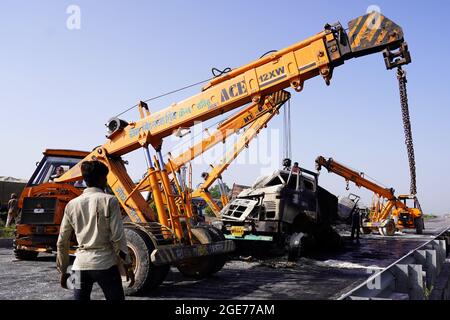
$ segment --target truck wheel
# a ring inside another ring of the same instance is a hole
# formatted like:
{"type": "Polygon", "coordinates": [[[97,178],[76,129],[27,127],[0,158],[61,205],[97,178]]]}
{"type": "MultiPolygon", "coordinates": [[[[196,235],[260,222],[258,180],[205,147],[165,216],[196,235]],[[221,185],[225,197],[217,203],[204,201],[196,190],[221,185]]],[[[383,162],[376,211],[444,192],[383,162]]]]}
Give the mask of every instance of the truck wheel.
{"type": "Polygon", "coordinates": [[[386,236],[393,236],[395,235],[396,227],[395,223],[393,220],[389,220],[385,226],[386,227],[379,228],[379,231],[381,235],[386,236]]]}
{"type": "Polygon", "coordinates": [[[361,229],[363,234],[366,234],[367,235],[372,233],[372,229],[367,227],[362,227],[361,229]]]}
{"type": "MultiPolygon", "coordinates": [[[[206,256],[193,258],[183,262],[177,265],[177,269],[185,276],[197,279],[201,279],[213,274],[220,264],[216,264],[215,259],[218,257],[214,256],[206,256]]],[[[212,234],[207,227],[201,226],[200,227],[192,228],[191,231],[194,238],[194,243],[201,244],[205,244],[210,243],[214,241],[212,234]]]]}
{"type": "Polygon", "coordinates": [[[290,262],[294,262],[298,260],[304,253],[305,249],[305,246],[303,242],[305,235],[304,233],[295,233],[290,236],[288,247],[288,261],[290,262]]]}
{"type": "MultiPolygon", "coordinates": [[[[223,254],[215,255],[214,264],[215,264],[212,270],[212,274],[219,272],[223,267],[227,261],[227,254],[223,254]]],[[[214,242],[225,241],[226,239],[222,231],[212,226],[208,226],[208,230],[210,233],[214,242]]]]}
{"type": "Polygon", "coordinates": [[[419,235],[423,234],[424,225],[424,221],[423,217],[419,217],[414,220],[414,224],[416,229],[416,234],[420,234],[419,235]]]}
{"type": "Polygon", "coordinates": [[[37,256],[38,256],[38,252],[33,251],[19,250],[15,249],[14,252],[15,258],[19,260],[31,261],[36,260],[37,256]]]}
{"type": "Polygon", "coordinates": [[[152,242],[149,238],[147,234],[140,230],[131,228],[125,228],[125,233],[127,240],[127,245],[134,269],[135,279],[135,283],[130,289],[127,282],[123,282],[125,295],[138,295],[156,288],[164,281],[170,268],[170,265],[158,266],[153,265],[151,261],[151,254],[155,248],[152,242]]]}

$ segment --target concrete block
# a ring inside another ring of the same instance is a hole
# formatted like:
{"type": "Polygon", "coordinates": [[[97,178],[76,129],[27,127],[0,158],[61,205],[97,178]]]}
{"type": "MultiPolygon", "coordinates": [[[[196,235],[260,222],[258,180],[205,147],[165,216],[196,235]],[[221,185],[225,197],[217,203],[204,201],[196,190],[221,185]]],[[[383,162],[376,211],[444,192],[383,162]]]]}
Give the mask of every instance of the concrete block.
{"type": "Polygon", "coordinates": [[[422,265],[414,264],[410,265],[408,265],[408,278],[409,294],[410,300],[423,300],[424,298],[424,289],[422,269],[422,265]]]}
{"type": "Polygon", "coordinates": [[[395,291],[401,293],[408,294],[410,300],[424,300],[424,293],[423,274],[422,265],[418,264],[408,264],[410,265],[397,264],[392,267],[392,271],[395,277],[395,284],[396,286],[395,291]]]}
{"type": "Polygon", "coordinates": [[[437,278],[434,284],[434,286],[429,298],[431,300],[448,300],[450,297],[449,292],[450,294],[450,259],[447,259],[444,265],[443,266],[441,274],[437,278]]]}
{"type": "Polygon", "coordinates": [[[437,276],[437,250],[416,250],[413,254],[416,260],[417,264],[421,264],[425,273],[426,285],[428,289],[431,289],[434,283],[437,276]]]}
{"type": "Polygon", "coordinates": [[[395,278],[395,291],[401,293],[409,294],[409,290],[408,279],[409,278],[408,271],[408,265],[402,264],[397,264],[393,266],[392,266],[391,270],[390,270],[393,274],[395,278]]]}

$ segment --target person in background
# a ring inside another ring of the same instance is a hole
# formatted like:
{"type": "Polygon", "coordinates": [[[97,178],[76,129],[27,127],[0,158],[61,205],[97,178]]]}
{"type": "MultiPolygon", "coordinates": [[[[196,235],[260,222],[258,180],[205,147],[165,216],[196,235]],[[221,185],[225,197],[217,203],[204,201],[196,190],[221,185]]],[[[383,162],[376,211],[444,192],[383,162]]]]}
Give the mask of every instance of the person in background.
{"type": "Polygon", "coordinates": [[[130,288],[134,283],[134,276],[123,226],[119,202],[115,197],[104,192],[107,185],[108,168],[102,163],[98,161],[84,161],[81,166],[82,175],[87,187],[80,196],[70,201],[66,206],[57,243],[57,268],[61,275],[61,286],[67,289],[67,279],[71,278],[74,288],[74,296],[76,300],[90,300],[91,291],[94,283],[98,283],[104,293],[106,300],[125,300],[119,268],[119,264],[125,267],[127,278],[130,282],[130,288]],[[69,261],[69,245],[72,231],[75,235],[78,243],[75,260],[72,267],[71,276],[67,272],[69,261]]]}
{"type": "Polygon", "coordinates": [[[50,176],[50,181],[54,181],[53,180],[58,178],[62,176],[65,172],[64,168],[62,166],[58,166],[55,170],[55,173],[54,174],[50,176]]]}
{"type": "Polygon", "coordinates": [[[7,207],[7,220],[5,226],[5,227],[9,227],[11,223],[11,222],[14,218],[14,222],[17,223],[18,208],[18,204],[17,195],[14,193],[12,193],[8,202],[7,207]]]}
{"type": "Polygon", "coordinates": [[[355,237],[355,231],[356,233],[356,241],[359,245],[360,241],[360,211],[357,207],[353,212],[352,215],[351,234],[351,238],[350,236],[351,241],[353,241],[355,237]]]}
{"type": "Polygon", "coordinates": [[[300,170],[298,162],[294,162],[294,164],[292,168],[292,173],[300,173],[300,170]]]}

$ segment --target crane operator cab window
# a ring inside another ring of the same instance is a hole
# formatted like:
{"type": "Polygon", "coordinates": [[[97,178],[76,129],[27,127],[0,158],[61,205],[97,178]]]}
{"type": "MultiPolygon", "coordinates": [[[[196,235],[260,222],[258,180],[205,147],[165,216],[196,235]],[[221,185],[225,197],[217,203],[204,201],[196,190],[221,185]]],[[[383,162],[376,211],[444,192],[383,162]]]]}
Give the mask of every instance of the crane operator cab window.
{"type": "MultiPolygon", "coordinates": [[[[53,181],[61,176],[79,162],[82,159],[76,158],[65,157],[49,156],[45,156],[38,164],[36,169],[28,183],[28,186],[40,185],[41,183],[55,182],[53,181]]],[[[73,183],[75,187],[81,187],[85,188],[84,182],[82,181],[77,182],[73,183]]]]}

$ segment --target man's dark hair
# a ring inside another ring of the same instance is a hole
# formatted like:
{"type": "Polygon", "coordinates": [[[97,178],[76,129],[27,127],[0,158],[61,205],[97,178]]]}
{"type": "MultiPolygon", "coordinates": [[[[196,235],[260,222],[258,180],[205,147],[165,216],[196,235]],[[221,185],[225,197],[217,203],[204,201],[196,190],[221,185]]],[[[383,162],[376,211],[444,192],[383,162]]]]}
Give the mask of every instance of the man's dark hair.
{"type": "Polygon", "coordinates": [[[86,183],[88,187],[94,186],[98,186],[102,179],[106,178],[107,174],[108,174],[109,170],[107,166],[101,162],[97,161],[84,161],[81,165],[81,170],[83,178],[86,183]]]}

